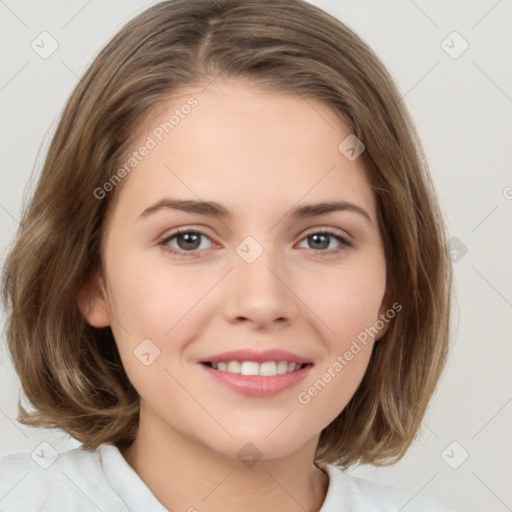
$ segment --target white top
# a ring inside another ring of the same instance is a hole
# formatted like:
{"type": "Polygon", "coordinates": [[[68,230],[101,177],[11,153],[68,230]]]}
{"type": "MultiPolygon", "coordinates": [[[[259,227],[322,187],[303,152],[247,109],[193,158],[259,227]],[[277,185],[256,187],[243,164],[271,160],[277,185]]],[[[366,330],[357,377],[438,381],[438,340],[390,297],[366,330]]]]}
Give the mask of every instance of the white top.
{"type": "MultiPolygon", "coordinates": [[[[59,454],[47,443],[42,443],[32,454],[20,453],[0,457],[0,512],[168,512],[126,461],[116,446],[105,443],[92,453],[76,448],[59,454]]],[[[333,465],[319,464],[329,475],[328,491],[320,512],[454,512],[440,504],[410,491],[371,482],[360,478],[349,476],[333,465]]]]}

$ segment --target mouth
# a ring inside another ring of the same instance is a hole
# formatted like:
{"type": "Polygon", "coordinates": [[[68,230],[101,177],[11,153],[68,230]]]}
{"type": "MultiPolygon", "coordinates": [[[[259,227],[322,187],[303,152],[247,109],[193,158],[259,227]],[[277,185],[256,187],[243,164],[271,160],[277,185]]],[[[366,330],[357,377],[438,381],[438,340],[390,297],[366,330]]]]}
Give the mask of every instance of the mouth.
{"type": "Polygon", "coordinates": [[[255,397],[269,397],[280,393],[285,390],[296,386],[304,380],[313,366],[312,361],[293,353],[279,349],[267,350],[263,352],[247,349],[228,352],[208,357],[198,362],[205,371],[207,375],[215,381],[240,394],[255,397]]]}

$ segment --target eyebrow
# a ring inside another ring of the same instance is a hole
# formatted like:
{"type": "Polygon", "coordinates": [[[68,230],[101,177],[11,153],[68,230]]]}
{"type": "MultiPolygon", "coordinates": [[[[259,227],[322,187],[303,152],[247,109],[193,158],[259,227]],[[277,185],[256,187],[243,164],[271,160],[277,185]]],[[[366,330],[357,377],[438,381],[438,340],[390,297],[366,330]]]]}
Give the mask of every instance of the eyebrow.
{"type": "MultiPolygon", "coordinates": [[[[172,209],[192,213],[211,216],[224,219],[230,219],[234,216],[225,207],[218,203],[211,201],[184,200],[165,198],[155,203],[147,208],[141,213],[140,217],[147,217],[161,210],[172,209]]],[[[360,214],[371,224],[373,224],[371,217],[363,208],[355,204],[345,201],[331,201],[314,204],[308,204],[292,209],[289,215],[295,219],[309,218],[326,214],[338,211],[348,211],[360,214]]]]}

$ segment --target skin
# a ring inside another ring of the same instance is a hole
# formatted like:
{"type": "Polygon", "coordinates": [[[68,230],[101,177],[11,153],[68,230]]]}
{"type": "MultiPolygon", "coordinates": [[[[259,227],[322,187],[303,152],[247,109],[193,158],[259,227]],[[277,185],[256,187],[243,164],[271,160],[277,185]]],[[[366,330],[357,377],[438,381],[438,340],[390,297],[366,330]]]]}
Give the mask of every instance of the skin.
{"type": "Polygon", "coordinates": [[[374,345],[370,342],[305,406],[297,400],[298,393],[308,389],[350,346],[353,340],[385,312],[386,266],[382,240],[378,229],[375,199],[360,158],[350,162],[337,148],[351,131],[329,107],[318,101],[259,89],[243,81],[216,81],[205,90],[192,87],[173,97],[142,128],[134,149],[140,147],[154,128],[193,95],[199,103],[139,164],[121,184],[102,239],[102,268],[78,300],[87,322],[96,327],[111,326],[126,372],[142,399],[138,439],[122,454],[163,505],[171,510],[230,511],[246,510],[319,511],[328,489],[328,476],[312,463],[320,432],[343,410],[362,380],[374,345]],[[214,381],[197,362],[201,358],[239,348],[282,348],[311,359],[313,366],[304,382],[273,397],[247,397],[214,381]],[[229,220],[167,208],[141,218],[142,211],[162,199],[170,198],[217,201],[233,213],[229,220]],[[303,204],[346,200],[364,209],[371,220],[354,211],[337,211],[309,218],[292,219],[288,211],[303,204]],[[180,236],[161,244],[178,226],[204,231],[193,256],[180,236]],[[149,338],[160,349],[160,356],[146,367],[133,353],[142,340],[149,338]],[[235,250],[248,235],[254,238],[264,251],[249,265],[235,250]],[[247,442],[252,442],[263,456],[253,467],[245,466],[236,455],[247,442]],[[328,227],[351,242],[350,248],[328,235],[323,245],[308,237],[328,227]],[[183,257],[170,253],[166,247],[185,253],[183,257]]]}

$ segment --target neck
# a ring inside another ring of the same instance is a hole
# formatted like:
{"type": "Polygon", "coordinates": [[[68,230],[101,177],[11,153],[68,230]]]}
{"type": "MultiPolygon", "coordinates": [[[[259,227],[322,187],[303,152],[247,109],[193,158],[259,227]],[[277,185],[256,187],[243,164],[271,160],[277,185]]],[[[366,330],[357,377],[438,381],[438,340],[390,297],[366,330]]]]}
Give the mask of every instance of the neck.
{"type": "Polygon", "coordinates": [[[146,422],[142,414],[138,434],[134,444],[121,451],[126,460],[167,510],[212,512],[220,510],[231,512],[242,510],[249,512],[267,510],[279,510],[283,512],[319,512],[326,495],[329,477],[313,463],[317,439],[312,440],[287,457],[276,459],[261,459],[253,464],[243,463],[239,459],[226,456],[168,427],[154,422],[146,422]]]}

